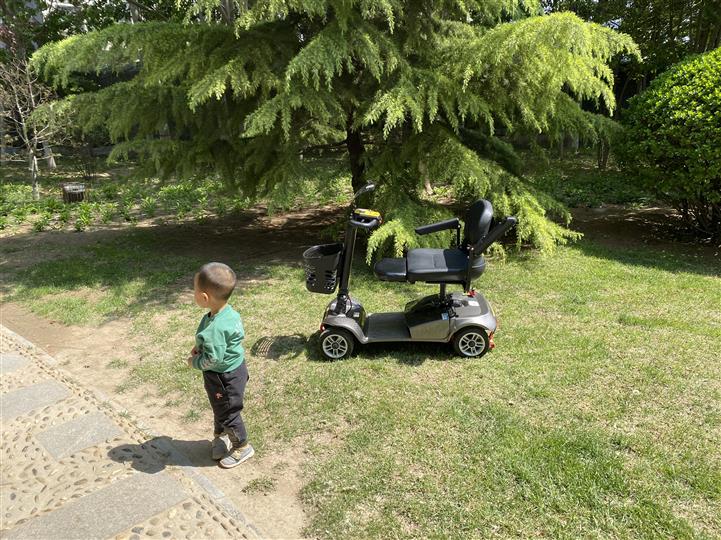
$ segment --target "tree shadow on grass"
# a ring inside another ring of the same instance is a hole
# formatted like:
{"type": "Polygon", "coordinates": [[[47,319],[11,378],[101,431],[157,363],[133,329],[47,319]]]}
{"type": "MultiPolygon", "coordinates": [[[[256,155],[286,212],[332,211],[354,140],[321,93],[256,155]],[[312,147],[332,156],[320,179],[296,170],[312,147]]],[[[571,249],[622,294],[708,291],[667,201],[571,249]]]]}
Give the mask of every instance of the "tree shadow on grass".
{"type": "Polygon", "coordinates": [[[217,462],[210,458],[211,444],[208,440],[187,441],[174,439],[166,436],[158,436],[140,444],[123,444],[111,449],[108,453],[109,458],[120,463],[130,463],[133,468],[143,473],[154,474],[163,470],[168,466],[192,467],[206,467],[217,466],[217,462]]]}
{"type": "Polygon", "coordinates": [[[21,234],[3,239],[0,248],[0,269],[3,274],[0,290],[11,302],[15,291],[20,290],[24,296],[77,293],[76,302],[93,301],[99,291],[103,291],[108,320],[150,308],[166,306],[192,290],[192,276],[201,264],[212,260],[226,263],[237,270],[240,285],[266,280],[269,274],[258,269],[300,264],[302,252],[311,244],[320,240],[323,230],[335,216],[335,210],[319,209],[316,216],[310,212],[290,214],[284,219],[268,218],[255,210],[243,216],[176,225],[161,225],[126,228],[99,229],[81,233],[61,231],[21,234]]]}
{"type": "MultiPolygon", "coordinates": [[[[370,360],[388,358],[401,364],[412,366],[421,366],[426,360],[443,361],[453,358],[449,344],[433,343],[376,343],[363,345],[356,344],[355,351],[349,360],[361,358],[370,360]]],[[[320,353],[319,331],[308,337],[300,334],[273,336],[264,336],[258,339],[250,349],[250,353],[255,357],[277,361],[284,358],[298,358],[304,351],[308,360],[315,362],[331,362],[320,353]]]]}
{"type": "Polygon", "coordinates": [[[712,277],[721,277],[721,249],[718,250],[718,255],[714,255],[710,250],[698,250],[684,249],[680,246],[673,246],[669,248],[663,248],[646,246],[632,247],[610,247],[588,240],[582,240],[574,246],[585,255],[609,260],[632,266],[640,266],[675,273],[688,273],[712,277]]]}
{"type": "Polygon", "coordinates": [[[599,209],[577,209],[573,211],[574,217],[571,228],[581,231],[586,236],[574,246],[588,256],[612,260],[628,265],[641,266],[672,272],[685,272],[708,276],[721,276],[721,246],[699,240],[690,235],[684,228],[679,216],[672,209],[658,208],[635,209],[619,207],[607,207],[599,209]]]}
{"type": "Polygon", "coordinates": [[[305,348],[308,361],[323,363],[366,360],[387,360],[411,367],[417,367],[428,361],[448,361],[454,358],[450,344],[427,342],[422,343],[404,342],[395,342],[373,343],[362,345],[356,343],[353,354],[349,357],[342,360],[329,360],[320,351],[319,332],[316,332],[307,339],[305,348]]]}

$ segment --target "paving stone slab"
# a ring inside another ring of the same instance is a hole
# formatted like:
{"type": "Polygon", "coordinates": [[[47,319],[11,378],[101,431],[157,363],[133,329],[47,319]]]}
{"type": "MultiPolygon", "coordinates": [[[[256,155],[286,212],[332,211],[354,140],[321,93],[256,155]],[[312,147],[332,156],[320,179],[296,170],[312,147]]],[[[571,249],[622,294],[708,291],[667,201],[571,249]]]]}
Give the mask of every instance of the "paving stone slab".
{"type": "Polygon", "coordinates": [[[2,353],[0,356],[0,374],[4,374],[23,368],[29,364],[28,360],[20,355],[15,353],[2,353]]]}
{"type": "Polygon", "coordinates": [[[139,473],[128,478],[117,481],[105,488],[75,500],[54,511],[34,518],[7,532],[4,538],[35,539],[80,539],[109,538],[179,503],[188,498],[180,483],[167,474],[161,473],[151,475],[139,473]]]}
{"type": "Polygon", "coordinates": [[[0,398],[0,419],[4,422],[10,421],[33,410],[41,408],[59,401],[70,395],[70,390],[62,383],[55,381],[47,381],[22,388],[5,393],[0,398]]]}
{"type": "Polygon", "coordinates": [[[87,391],[57,368],[57,362],[32,344],[0,324],[0,350],[28,360],[24,365],[17,358],[1,363],[9,372],[0,376],[0,484],[0,538],[41,538],[51,540],[78,538],[112,538],[116,540],[136,540],[143,538],[177,539],[264,538],[263,534],[189,461],[155,446],[153,440],[127,417],[117,412],[122,409],[106,397],[87,391]],[[72,452],[82,438],[75,429],[101,432],[81,442],[100,438],[104,429],[108,429],[107,418],[123,432],[119,437],[72,452]],[[97,413],[106,415],[88,418],[73,424],[78,418],[97,413]],[[124,446],[133,450],[127,455],[118,453],[124,446]],[[51,452],[64,458],[57,460],[51,458],[51,452]],[[63,433],[73,440],[62,441],[63,433]]]}
{"type": "Polygon", "coordinates": [[[117,437],[123,434],[119,427],[101,412],[91,413],[52,427],[36,435],[37,440],[57,461],[79,451],[117,437]]]}

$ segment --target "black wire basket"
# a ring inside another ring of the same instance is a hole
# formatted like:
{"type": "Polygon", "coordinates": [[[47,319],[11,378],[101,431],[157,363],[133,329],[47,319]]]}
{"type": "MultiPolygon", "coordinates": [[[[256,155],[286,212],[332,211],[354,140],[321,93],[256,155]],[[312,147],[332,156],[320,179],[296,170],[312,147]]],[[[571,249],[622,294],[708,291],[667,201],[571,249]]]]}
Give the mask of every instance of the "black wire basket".
{"type": "Polygon", "coordinates": [[[343,247],[342,243],[316,245],[306,250],[303,254],[303,260],[306,279],[306,287],[308,291],[317,293],[332,294],[336,289],[338,282],[338,267],[342,255],[343,247]]]}

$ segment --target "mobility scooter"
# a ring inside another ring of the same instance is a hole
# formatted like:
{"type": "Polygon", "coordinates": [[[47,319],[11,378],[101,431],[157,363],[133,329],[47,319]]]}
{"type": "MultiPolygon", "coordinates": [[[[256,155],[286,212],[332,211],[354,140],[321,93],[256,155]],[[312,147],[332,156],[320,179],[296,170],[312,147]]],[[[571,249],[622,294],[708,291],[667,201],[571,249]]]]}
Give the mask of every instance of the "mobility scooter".
{"type": "Polygon", "coordinates": [[[478,358],[494,347],[493,335],[497,327],[497,320],[487,300],[472,288],[472,280],[483,273],[486,263],[482,253],[518,223],[516,217],[507,217],[494,224],[492,204],[486,200],[478,200],[466,211],[464,235],[461,240],[461,222],[456,218],[415,228],[416,233],[422,235],[448,230],[456,230],[456,246],[448,249],[413,248],[403,258],[383,258],[375,264],[374,273],[381,281],[439,284],[440,293],[409,302],[403,312],[376,313],[368,314],[358,300],[350,296],[349,283],[357,230],[371,231],[382,222],[379,212],[355,207],[355,200],[362,194],[373,190],[375,185],[369,184],[355,193],[343,243],[313,246],[303,253],[307,289],[311,292],[333,294],[339,285],[337,297],[326,307],[321,326],[320,349],[325,358],[335,360],[350,356],[356,344],[384,342],[451,342],[457,354],[463,357],[478,358]],[[461,284],[463,292],[446,293],[448,284],[461,284]]]}

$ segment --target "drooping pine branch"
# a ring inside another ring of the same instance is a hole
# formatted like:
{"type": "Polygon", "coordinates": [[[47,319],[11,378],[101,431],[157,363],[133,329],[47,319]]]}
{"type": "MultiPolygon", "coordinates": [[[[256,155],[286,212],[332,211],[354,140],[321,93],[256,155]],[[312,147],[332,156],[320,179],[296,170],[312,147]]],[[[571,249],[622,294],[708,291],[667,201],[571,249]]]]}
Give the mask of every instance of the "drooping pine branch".
{"type": "MultiPolygon", "coordinates": [[[[495,136],[499,128],[547,132],[554,138],[570,132],[591,138],[599,136],[598,124],[577,104],[582,100],[596,101],[613,110],[612,75],[607,63],[614,55],[638,53],[630,38],[565,13],[541,17],[535,0],[483,0],[462,2],[446,0],[261,0],[247,4],[235,2],[236,24],[164,23],[120,24],[42,48],[33,59],[46,78],[71,91],[76,73],[116,73],[116,82],[96,91],[82,92],[70,99],[80,126],[105,128],[118,146],[113,157],[139,156],[148,170],[165,176],[215,174],[250,196],[273,194],[284,201],[313,184],[320,190],[327,177],[320,170],[337,161],[339,148],[346,148],[347,172],[382,182],[384,193],[405,193],[392,206],[384,196],[388,221],[371,244],[371,251],[411,242],[408,231],[420,220],[444,211],[423,200],[421,169],[433,182],[448,185],[457,201],[484,196],[499,204],[499,211],[520,214],[527,221],[518,228],[519,239],[547,250],[574,235],[548,218],[550,214],[566,218],[561,206],[524,183],[512,148],[495,136]]],[[[229,7],[218,0],[205,0],[196,7],[207,12],[229,7]]]]}

